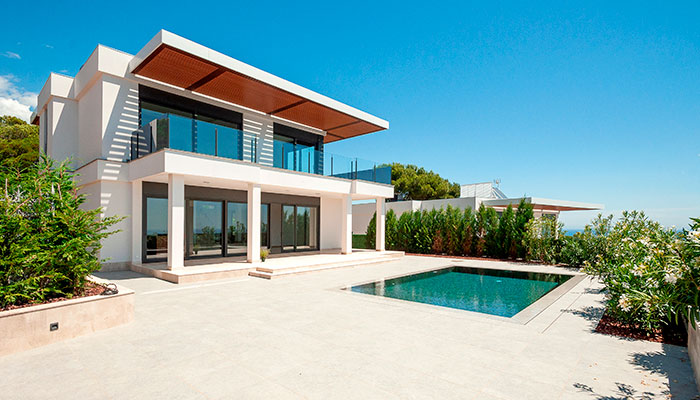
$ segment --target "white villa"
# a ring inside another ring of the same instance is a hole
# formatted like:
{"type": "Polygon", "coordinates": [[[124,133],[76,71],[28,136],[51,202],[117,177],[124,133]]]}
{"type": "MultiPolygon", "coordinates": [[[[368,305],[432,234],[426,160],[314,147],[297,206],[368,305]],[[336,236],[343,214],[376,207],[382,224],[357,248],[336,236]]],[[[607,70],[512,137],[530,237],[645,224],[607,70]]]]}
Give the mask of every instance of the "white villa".
{"type": "MultiPolygon", "coordinates": [[[[454,208],[463,209],[469,208],[476,211],[482,204],[486,207],[494,208],[499,214],[510,205],[515,210],[521,201],[521,197],[509,198],[495,185],[491,182],[460,185],[460,198],[429,200],[411,200],[386,202],[386,210],[392,209],[397,216],[409,211],[429,211],[435,209],[445,208],[449,205],[454,208]]],[[[534,197],[524,197],[525,201],[533,206],[534,215],[537,219],[547,215],[556,219],[561,211],[568,211],[600,210],[605,207],[601,204],[586,203],[534,197]]],[[[374,204],[367,203],[353,204],[353,234],[364,234],[371,219],[375,212],[374,204]]]]}
{"type": "MultiPolygon", "coordinates": [[[[261,260],[261,247],[276,253],[305,252],[351,254],[352,204],[353,200],[374,200],[374,210],[383,215],[385,199],[394,197],[390,169],[370,162],[324,153],[324,144],[387,129],[389,122],[297,85],[167,31],[160,31],[135,55],[98,45],[74,77],[51,73],[39,95],[33,123],[40,125],[40,147],[55,160],[70,160],[79,177],[80,190],[87,195],[87,208],[103,207],[103,216],[119,215],[128,217],[116,227],[121,231],[105,240],[100,256],[109,260],[102,269],[132,269],[179,281],[171,275],[185,274],[186,265],[198,265],[200,270],[222,278],[222,271],[249,269],[261,260]]],[[[377,250],[384,251],[384,237],[382,228],[377,230],[377,250]]]]}

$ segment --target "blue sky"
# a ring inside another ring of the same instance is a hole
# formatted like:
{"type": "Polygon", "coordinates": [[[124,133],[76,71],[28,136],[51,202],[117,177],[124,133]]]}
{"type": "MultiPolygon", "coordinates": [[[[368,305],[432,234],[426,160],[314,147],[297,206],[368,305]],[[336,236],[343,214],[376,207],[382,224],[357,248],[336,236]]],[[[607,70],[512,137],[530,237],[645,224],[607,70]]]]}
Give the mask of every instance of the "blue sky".
{"type": "MultiPolygon", "coordinates": [[[[98,43],[135,54],[159,29],[164,28],[284,78],[391,121],[390,130],[329,145],[326,151],[376,160],[419,164],[453,181],[468,183],[501,179],[501,189],[510,196],[526,195],[606,204],[606,213],[638,208],[667,225],[686,226],[689,217],[700,215],[700,3],[602,2],[517,3],[353,2],[342,6],[332,2],[235,4],[173,1],[159,6],[145,2],[93,3],[89,8],[81,3],[10,2],[4,6],[7,15],[0,36],[0,112],[26,108],[51,71],[74,75],[98,43]]],[[[580,228],[593,214],[589,213],[566,213],[561,218],[568,228],[580,228]]]]}

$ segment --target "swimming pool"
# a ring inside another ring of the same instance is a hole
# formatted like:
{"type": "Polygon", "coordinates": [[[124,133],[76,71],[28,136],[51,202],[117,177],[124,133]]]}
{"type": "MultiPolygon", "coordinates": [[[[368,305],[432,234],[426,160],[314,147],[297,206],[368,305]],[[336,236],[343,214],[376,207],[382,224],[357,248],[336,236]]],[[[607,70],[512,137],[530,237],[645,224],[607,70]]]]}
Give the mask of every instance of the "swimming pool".
{"type": "Polygon", "coordinates": [[[353,292],[362,293],[477,312],[504,317],[512,317],[572,277],[567,275],[454,266],[348,287],[353,292]]]}

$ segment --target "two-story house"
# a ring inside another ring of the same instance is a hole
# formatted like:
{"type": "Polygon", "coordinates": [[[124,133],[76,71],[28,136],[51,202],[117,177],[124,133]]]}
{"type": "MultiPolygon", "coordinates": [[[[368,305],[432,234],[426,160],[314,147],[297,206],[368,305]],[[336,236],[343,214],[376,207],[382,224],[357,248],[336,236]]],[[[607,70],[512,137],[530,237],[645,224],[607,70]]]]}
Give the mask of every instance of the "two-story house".
{"type": "MultiPolygon", "coordinates": [[[[352,244],[352,200],[376,200],[377,215],[384,216],[384,200],[394,195],[388,167],[353,158],[341,157],[324,152],[324,144],[387,129],[388,122],[166,31],[161,31],[135,55],[98,45],[74,78],[52,73],[40,93],[33,123],[40,125],[40,147],[55,160],[69,159],[78,175],[81,192],[87,195],[86,208],[103,207],[103,216],[119,215],[128,217],[116,227],[121,231],[105,240],[100,256],[109,259],[102,268],[127,268],[159,261],[167,271],[184,268],[188,260],[211,258],[213,263],[235,256],[254,264],[260,261],[260,248],[268,248],[273,253],[336,250],[338,254],[350,254],[352,244]]],[[[383,217],[378,219],[377,250],[384,251],[383,217]]]]}

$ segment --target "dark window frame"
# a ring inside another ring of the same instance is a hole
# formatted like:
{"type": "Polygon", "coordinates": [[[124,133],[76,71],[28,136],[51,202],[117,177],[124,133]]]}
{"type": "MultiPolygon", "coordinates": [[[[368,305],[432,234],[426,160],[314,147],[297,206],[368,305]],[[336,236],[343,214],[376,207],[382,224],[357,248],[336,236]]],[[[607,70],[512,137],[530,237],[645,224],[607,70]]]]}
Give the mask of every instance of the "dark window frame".
{"type": "Polygon", "coordinates": [[[284,206],[293,207],[294,224],[293,235],[293,249],[289,250],[284,249],[285,246],[283,242],[283,228],[280,229],[280,247],[282,253],[288,253],[301,252],[316,251],[320,251],[320,212],[321,214],[320,205],[311,205],[297,204],[281,203],[280,212],[280,219],[284,225],[284,206]],[[301,250],[297,249],[297,211],[298,207],[303,207],[315,209],[317,210],[316,233],[317,242],[315,247],[301,250]]]}

